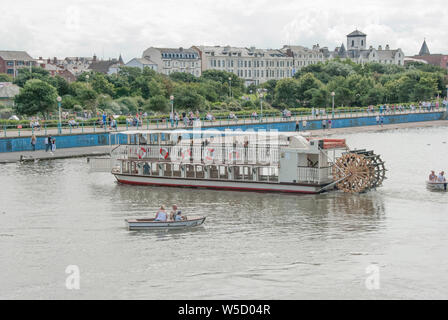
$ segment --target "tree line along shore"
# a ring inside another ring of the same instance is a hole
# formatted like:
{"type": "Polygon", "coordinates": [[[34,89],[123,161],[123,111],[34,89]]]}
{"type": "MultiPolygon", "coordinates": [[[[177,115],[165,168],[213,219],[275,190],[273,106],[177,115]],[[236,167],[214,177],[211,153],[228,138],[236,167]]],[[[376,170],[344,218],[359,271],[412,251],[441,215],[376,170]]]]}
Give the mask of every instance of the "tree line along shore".
{"type": "MultiPolygon", "coordinates": [[[[279,80],[270,80],[257,86],[253,85],[245,86],[243,80],[234,74],[225,71],[211,70],[204,71],[200,78],[186,73],[174,73],[168,76],[160,74],[148,68],[142,69],[123,66],[118,73],[113,75],[91,72],[81,74],[75,82],[69,83],[60,76],[52,76],[42,68],[34,67],[30,70],[24,69],[14,80],[4,74],[0,74],[0,82],[11,81],[20,87],[20,93],[14,97],[14,108],[0,107],[0,119],[15,114],[22,118],[23,123],[28,123],[31,116],[46,119],[51,123],[51,119],[57,119],[58,110],[57,97],[61,97],[62,109],[72,115],[88,113],[94,118],[105,113],[109,115],[121,115],[123,120],[126,116],[145,113],[150,120],[169,117],[172,106],[176,112],[198,111],[202,115],[210,111],[216,117],[225,117],[232,113],[238,115],[250,115],[255,111],[259,111],[262,102],[264,112],[275,115],[286,109],[295,113],[308,112],[313,108],[321,108],[331,110],[333,96],[336,110],[340,109],[356,111],[365,110],[367,106],[392,105],[408,106],[423,101],[433,101],[445,95],[448,82],[447,71],[439,67],[418,63],[412,63],[406,66],[386,65],[377,63],[357,64],[349,60],[337,59],[301,68],[293,77],[279,80]]],[[[0,124],[16,124],[22,122],[13,120],[1,120],[0,124]]]]}

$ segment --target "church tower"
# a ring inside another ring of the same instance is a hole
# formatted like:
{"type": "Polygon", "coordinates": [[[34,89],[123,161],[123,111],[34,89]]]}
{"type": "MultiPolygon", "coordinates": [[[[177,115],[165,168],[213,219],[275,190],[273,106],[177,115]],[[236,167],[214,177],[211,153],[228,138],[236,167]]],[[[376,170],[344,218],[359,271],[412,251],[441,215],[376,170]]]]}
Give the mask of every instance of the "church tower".
{"type": "Polygon", "coordinates": [[[420,50],[419,55],[419,56],[430,55],[430,52],[428,47],[426,43],[426,41],[425,39],[420,50]]]}
{"type": "Polygon", "coordinates": [[[366,48],[366,36],[368,36],[360,31],[356,30],[351,33],[347,35],[347,50],[365,50],[366,48]]]}

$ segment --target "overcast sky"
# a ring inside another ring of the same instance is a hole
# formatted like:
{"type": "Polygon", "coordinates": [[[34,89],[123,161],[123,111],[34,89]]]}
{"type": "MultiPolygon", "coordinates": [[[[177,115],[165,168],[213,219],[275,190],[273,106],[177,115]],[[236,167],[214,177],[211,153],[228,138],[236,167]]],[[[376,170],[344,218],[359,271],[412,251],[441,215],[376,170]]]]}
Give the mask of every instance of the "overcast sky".
{"type": "Polygon", "coordinates": [[[307,0],[164,0],[73,0],[69,1],[51,0],[30,1],[16,0],[10,3],[0,19],[0,50],[24,50],[34,57],[92,56],[95,52],[99,58],[117,57],[121,52],[125,62],[136,56],[140,57],[144,49],[151,46],[176,47],[188,47],[201,44],[214,45],[255,46],[261,48],[280,48],[285,44],[311,46],[317,43],[321,46],[328,46],[331,50],[346,40],[345,36],[356,28],[367,34],[367,45],[399,47],[408,55],[417,54],[425,37],[431,53],[448,53],[448,6],[445,0],[379,0],[371,1],[355,0],[341,1],[307,0]]]}

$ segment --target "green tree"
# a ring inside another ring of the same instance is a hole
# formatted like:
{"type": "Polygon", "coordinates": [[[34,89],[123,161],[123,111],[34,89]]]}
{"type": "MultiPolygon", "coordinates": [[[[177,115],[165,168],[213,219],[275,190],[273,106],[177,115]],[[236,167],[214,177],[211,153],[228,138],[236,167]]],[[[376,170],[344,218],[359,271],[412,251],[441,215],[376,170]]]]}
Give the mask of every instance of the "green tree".
{"type": "Polygon", "coordinates": [[[70,84],[69,91],[72,96],[76,97],[79,102],[84,106],[93,111],[96,111],[96,100],[98,95],[96,91],[92,89],[89,83],[79,82],[75,82],[70,84]]]}
{"type": "Polygon", "coordinates": [[[176,85],[174,89],[173,95],[175,99],[174,100],[174,106],[176,110],[203,110],[205,106],[205,100],[203,96],[199,95],[192,85],[180,84],[182,85],[176,85]]]}
{"type": "Polygon", "coordinates": [[[277,82],[275,89],[274,97],[275,105],[285,105],[289,107],[293,107],[297,104],[297,100],[299,97],[300,85],[298,80],[292,79],[282,79],[277,82]]]}
{"type": "Polygon", "coordinates": [[[376,105],[382,103],[383,104],[385,91],[381,84],[378,84],[369,90],[366,95],[362,96],[361,101],[363,102],[361,102],[363,106],[372,105],[376,105]]]}
{"type": "Polygon", "coordinates": [[[49,112],[55,109],[57,102],[57,98],[58,96],[56,88],[52,86],[44,81],[37,79],[33,79],[27,81],[24,86],[20,91],[20,93],[15,97],[16,109],[19,114],[30,115],[34,115],[41,114],[47,117],[49,112]]]}
{"type": "Polygon", "coordinates": [[[21,69],[18,75],[14,80],[14,84],[19,85],[17,86],[23,87],[28,80],[33,79],[38,79],[47,82],[49,82],[50,77],[49,72],[40,67],[32,67],[31,70],[25,68],[21,69]]]}
{"type": "Polygon", "coordinates": [[[309,101],[311,97],[309,94],[306,94],[307,91],[314,88],[315,89],[319,89],[323,87],[323,86],[322,82],[315,77],[312,73],[307,73],[300,77],[298,81],[298,85],[299,85],[297,98],[305,102],[305,101],[309,101]]]}
{"type": "Polygon", "coordinates": [[[151,97],[148,101],[144,106],[144,110],[147,112],[166,112],[169,110],[169,106],[168,99],[161,95],[156,95],[158,96],[151,97]]]}
{"type": "Polygon", "coordinates": [[[169,78],[174,81],[177,82],[191,83],[198,82],[199,80],[197,77],[189,73],[183,72],[174,72],[169,75],[169,78]]]}
{"type": "Polygon", "coordinates": [[[330,99],[330,92],[325,88],[323,87],[318,89],[314,88],[311,89],[306,92],[306,95],[310,96],[310,102],[312,106],[317,107],[327,107],[329,103],[330,99]]]}
{"type": "Polygon", "coordinates": [[[99,73],[95,73],[90,79],[89,82],[92,88],[99,94],[106,94],[112,96],[114,96],[114,85],[108,81],[108,80],[103,74],[99,73]]]}
{"type": "Polygon", "coordinates": [[[69,94],[69,84],[65,79],[58,75],[55,75],[57,76],[47,78],[49,79],[46,81],[57,89],[59,95],[62,96],[69,94]]]}
{"type": "Polygon", "coordinates": [[[0,73],[0,82],[12,82],[13,80],[14,79],[10,76],[6,74],[2,73],[0,73]]]}
{"type": "Polygon", "coordinates": [[[415,86],[414,91],[414,98],[417,100],[423,100],[430,99],[434,98],[437,94],[437,81],[433,77],[427,76],[423,76],[420,80],[415,86]]]}

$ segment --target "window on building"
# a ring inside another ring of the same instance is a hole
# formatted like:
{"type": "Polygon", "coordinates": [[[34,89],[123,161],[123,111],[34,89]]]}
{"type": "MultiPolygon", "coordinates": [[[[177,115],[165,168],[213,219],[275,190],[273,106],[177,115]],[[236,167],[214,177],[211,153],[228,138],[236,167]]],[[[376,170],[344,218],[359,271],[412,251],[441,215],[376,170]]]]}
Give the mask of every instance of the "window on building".
{"type": "Polygon", "coordinates": [[[365,45],[364,44],[364,41],[362,39],[361,41],[361,46],[365,45]]]}
{"type": "Polygon", "coordinates": [[[354,47],[354,40],[352,40],[352,42],[351,46],[354,47]]]}

